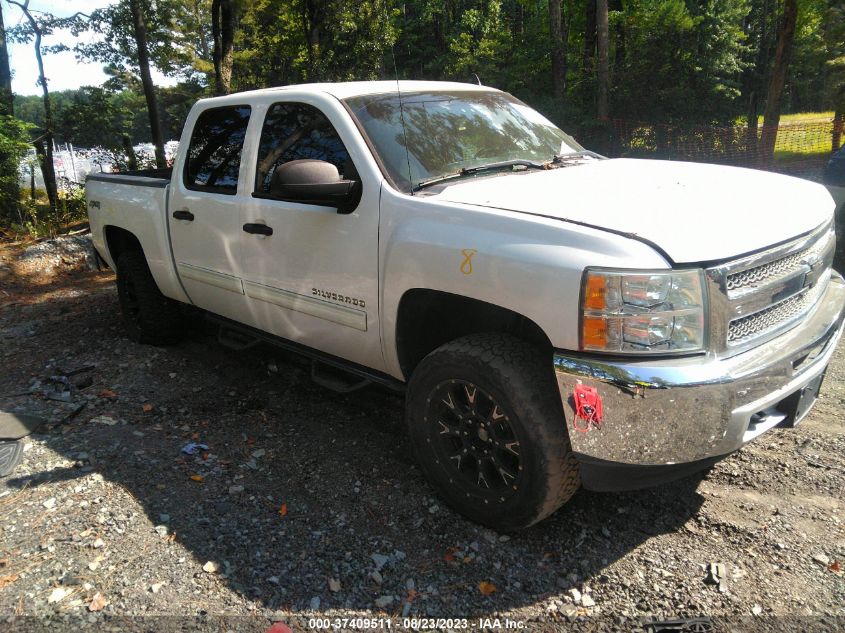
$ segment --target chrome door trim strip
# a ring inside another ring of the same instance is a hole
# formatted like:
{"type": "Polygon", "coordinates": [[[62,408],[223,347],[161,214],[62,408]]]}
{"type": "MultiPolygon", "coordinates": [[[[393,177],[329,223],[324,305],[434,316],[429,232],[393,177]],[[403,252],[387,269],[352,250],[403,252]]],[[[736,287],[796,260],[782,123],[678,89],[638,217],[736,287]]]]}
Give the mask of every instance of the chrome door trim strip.
{"type": "Polygon", "coordinates": [[[366,312],[343,306],[335,305],[326,301],[303,295],[290,291],[248,281],[244,281],[245,294],[249,297],[311,316],[363,331],[367,331],[367,316],[366,312]]]}
{"type": "Polygon", "coordinates": [[[204,283],[230,291],[239,294],[244,294],[244,291],[241,279],[227,274],[181,262],[178,262],[177,269],[180,277],[204,283]]]}

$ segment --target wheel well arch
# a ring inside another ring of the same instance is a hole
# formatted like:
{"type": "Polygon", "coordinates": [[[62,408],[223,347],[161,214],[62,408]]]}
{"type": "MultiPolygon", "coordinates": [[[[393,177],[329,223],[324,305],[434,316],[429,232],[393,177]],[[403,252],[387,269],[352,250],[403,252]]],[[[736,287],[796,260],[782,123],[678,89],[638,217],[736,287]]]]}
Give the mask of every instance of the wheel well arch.
{"type": "Polygon", "coordinates": [[[104,235],[107,248],[112,260],[116,264],[118,257],[123,253],[130,251],[135,251],[143,253],[143,248],[137,237],[131,232],[123,228],[111,225],[107,225],[104,230],[104,235]]]}
{"type": "Polygon", "coordinates": [[[427,355],[445,343],[470,334],[497,332],[509,334],[532,344],[551,357],[553,346],[543,329],[528,317],[506,308],[486,302],[443,291],[417,288],[404,292],[399,304],[395,337],[399,364],[404,377],[408,381],[416,365],[427,355]]]}

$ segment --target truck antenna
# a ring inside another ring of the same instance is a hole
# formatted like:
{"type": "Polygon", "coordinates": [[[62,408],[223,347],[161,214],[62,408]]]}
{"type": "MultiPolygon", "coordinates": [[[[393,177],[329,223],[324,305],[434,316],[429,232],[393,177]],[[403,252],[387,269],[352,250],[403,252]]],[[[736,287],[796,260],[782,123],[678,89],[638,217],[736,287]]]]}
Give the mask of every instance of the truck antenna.
{"type": "Polygon", "coordinates": [[[405,149],[411,195],[414,196],[413,183],[409,153],[404,115],[404,111],[397,66],[394,46],[391,50],[393,60],[400,114],[400,120],[402,125],[403,139],[405,149]]]}

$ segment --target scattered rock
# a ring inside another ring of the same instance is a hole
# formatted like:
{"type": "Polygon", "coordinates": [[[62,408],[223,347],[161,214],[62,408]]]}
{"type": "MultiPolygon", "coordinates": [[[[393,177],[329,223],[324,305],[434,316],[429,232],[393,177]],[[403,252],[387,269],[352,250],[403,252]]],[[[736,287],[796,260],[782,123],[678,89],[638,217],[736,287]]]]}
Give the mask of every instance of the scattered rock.
{"type": "Polygon", "coordinates": [[[207,561],[202,568],[204,572],[211,574],[215,574],[219,572],[220,568],[220,564],[214,561],[207,561]]]}
{"type": "Polygon", "coordinates": [[[88,606],[89,611],[93,612],[97,612],[102,610],[109,603],[105,596],[101,593],[97,591],[92,598],[88,606]]]}
{"type": "Polygon", "coordinates": [[[375,553],[370,556],[376,566],[376,570],[379,571],[390,561],[390,557],[382,554],[375,553]]]}
{"type": "Polygon", "coordinates": [[[117,424],[117,420],[111,417],[103,415],[94,417],[89,421],[92,423],[96,423],[105,425],[109,426],[113,426],[117,424]]]}
{"type": "Polygon", "coordinates": [[[53,497],[46,499],[43,503],[42,501],[42,506],[47,509],[53,509],[56,505],[56,499],[53,497]]]}
{"type": "Polygon", "coordinates": [[[48,603],[53,604],[59,602],[65,598],[70,591],[70,590],[63,587],[60,587],[53,589],[48,598],[48,603]]]}
{"type": "Polygon", "coordinates": [[[581,599],[581,605],[587,608],[594,607],[596,603],[592,597],[588,594],[584,594],[581,599]]]}
{"type": "Polygon", "coordinates": [[[705,580],[706,583],[717,585],[719,592],[724,593],[728,590],[728,586],[727,569],[725,563],[714,563],[709,564],[708,570],[708,574],[705,580]]]}
{"type": "Polygon", "coordinates": [[[328,578],[328,584],[330,591],[335,592],[335,593],[341,591],[341,585],[340,581],[334,578],[328,578]]]}
{"type": "Polygon", "coordinates": [[[393,603],[394,599],[393,595],[383,595],[376,599],[375,602],[376,607],[381,608],[385,608],[389,606],[393,603]]]}
{"type": "Polygon", "coordinates": [[[316,596],[311,598],[309,605],[310,610],[312,611],[316,611],[320,609],[321,604],[321,600],[319,596],[316,596]]]}
{"type": "Polygon", "coordinates": [[[829,557],[822,553],[817,553],[812,558],[813,561],[822,565],[826,567],[831,563],[829,557]]]}

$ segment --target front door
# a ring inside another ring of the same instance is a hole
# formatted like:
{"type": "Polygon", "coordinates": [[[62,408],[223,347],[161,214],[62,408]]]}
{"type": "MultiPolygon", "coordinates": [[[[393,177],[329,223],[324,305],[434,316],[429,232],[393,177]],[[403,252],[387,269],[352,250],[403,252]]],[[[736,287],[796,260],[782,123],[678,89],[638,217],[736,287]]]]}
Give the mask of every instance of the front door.
{"type": "Polygon", "coordinates": [[[245,105],[234,105],[203,110],[195,118],[187,151],[180,152],[183,158],[175,165],[171,185],[172,189],[168,211],[168,219],[175,263],[181,281],[192,302],[201,308],[241,321],[246,307],[240,267],[240,210],[244,196],[252,193],[241,184],[241,160],[251,108],[245,105]]]}
{"type": "Polygon", "coordinates": [[[351,136],[356,133],[340,107],[325,107],[297,101],[284,101],[269,105],[262,127],[256,162],[253,194],[242,211],[243,226],[267,226],[273,235],[241,232],[245,295],[252,315],[259,327],[282,337],[373,368],[383,368],[378,317],[378,261],[379,183],[369,176],[362,182],[360,203],[350,214],[339,214],[337,208],[288,200],[279,192],[273,175],[279,166],[293,160],[314,159],[334,163],[343,179],[361,180],[349,151],[351,136]]]}

